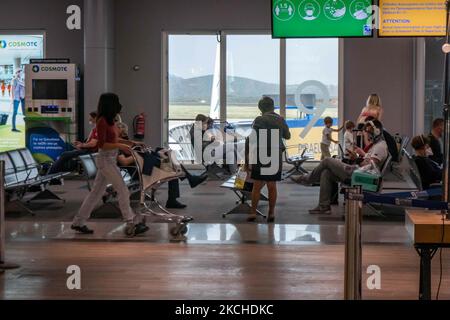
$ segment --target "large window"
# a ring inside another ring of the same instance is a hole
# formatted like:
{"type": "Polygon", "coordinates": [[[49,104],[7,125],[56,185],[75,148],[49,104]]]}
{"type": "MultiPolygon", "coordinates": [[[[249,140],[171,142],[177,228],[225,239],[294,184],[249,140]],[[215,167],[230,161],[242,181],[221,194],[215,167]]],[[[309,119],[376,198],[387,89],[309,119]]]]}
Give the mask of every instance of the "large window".
{"type": "MultiPolygon", "coordinates": [[[[180,160],[192,159],[189,130],[197,114],[204,114],[216,120],[216,124],[228,122],[241,135],[248,132],[252,122],[259,115],[258,102],[262,96],[270,96],[275,100],[276,112],[285,115],[292,132],[292,139],[288,142],[294,153],[305,149],[318,160],[320,156],[320,143],[324,117],[331,116],[338,125],[338,93],[339,41],[335,39],[280,40],[271,38],[270,34],[228,33],[224,31],[221,35],[211,34],[167,35],[168,54],[167,59],[167,94],[166,125],[167,141],[172,148],[178,151],[180,160]]],[[[333,153],[337,152],[337,146],[332,146],[333,153]]]]}
{"type": "Polygon", "coordinates": [[[432,38],[426,38],[426,64],[425,68],[426,72],[425,77],[425,115],[424,124],[425,132],[430,132],[433,120],[437,118],[443,118],[443,80],[444,60],[444,56],[442,53],[442,46],[444,43],[444,39],[432,38]]]}
{"type": "Polygon", "coordinates": [[[268,35],[227,35],[227,104],[226,109],[227,121],[232,122],[236,122],[253,121],[260,113],[258,106],[258,102],[263,95],[270,96],[279,101],[279,93],[280,86],[279,81],[280,65],[279,61],[280,57],[279,40],[274,40],[268,35]]]}
{"type": "Polygon", "coordinates": [[[197,114],[202,114],[215,118],[219,117],[219,107],[220,91],[218,87],[220,76],[220,47],[216,35],[169,35],[168,42],[168,114],[169,146],[177,151],[180,160],[189,160],[194,157],[190,149],[190,141],[189,130],[197,114]]]}
{"type": "MultiPolygon", "coordinates": [[[[322,120],[328,116],[333,118],[335,127],[338,123],[338,93],[339,45],[337,39],[289,39],[286,43],[286,118],[291,131],[292,137],[288,142],[288,146],[298,146],[299,151],[294,148],[293,152],[298,152],[305,148],[316,159],[320,159],[320,144],[324,125],[322,120]]],[[[332,154],[337,154],[338,145],[331,144],[332,154]]],[[[337,134],[334,134],[334,139],[337,140],[337,134]]]]}

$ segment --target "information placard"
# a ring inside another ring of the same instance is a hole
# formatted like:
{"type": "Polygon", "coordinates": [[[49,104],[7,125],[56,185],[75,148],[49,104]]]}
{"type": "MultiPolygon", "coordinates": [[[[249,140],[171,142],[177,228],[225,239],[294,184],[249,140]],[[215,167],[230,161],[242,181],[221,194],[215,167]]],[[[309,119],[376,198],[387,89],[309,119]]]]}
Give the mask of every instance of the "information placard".
{"type": "Polygon", "coordinates": [[[445,36],[446,32],[446,13],[445,0],[379,0],[379,31],[378,33],[380,37],[410,37],[445,36]]]}
{"type": "Polygon", "coordinates": [[[272,0],[272,34],[274,38],[303,38],[326,37],[372,37],[372,0],[272,0]]]}
{"type": "Polygon", "coordinates": [[[25,65],[29,63],[30,58],[43,58],[43,51],[44,35],[0,34],[0,152],[21,148],[25,147],[25,128],[24,117],[26,108],[25,97],[25,80],[26,76],[25,72],[25,65]]]}

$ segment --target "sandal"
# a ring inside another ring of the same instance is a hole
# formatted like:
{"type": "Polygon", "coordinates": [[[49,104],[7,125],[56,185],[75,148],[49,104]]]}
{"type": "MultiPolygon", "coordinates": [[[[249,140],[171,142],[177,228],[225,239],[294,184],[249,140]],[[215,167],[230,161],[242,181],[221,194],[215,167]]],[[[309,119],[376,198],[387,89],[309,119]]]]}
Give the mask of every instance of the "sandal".
{"type": "Polygon", "coordinates": [[[253,216],[250,216],[247,218],[247,222],[255,222],[257,217],[252,215],[253,216]]]}
{"type": "Polygon", "coordinates": [[[269,223],[273,223],[275,219],[274,215],[269,215],[267,218],[267,222],[269,223]]]}

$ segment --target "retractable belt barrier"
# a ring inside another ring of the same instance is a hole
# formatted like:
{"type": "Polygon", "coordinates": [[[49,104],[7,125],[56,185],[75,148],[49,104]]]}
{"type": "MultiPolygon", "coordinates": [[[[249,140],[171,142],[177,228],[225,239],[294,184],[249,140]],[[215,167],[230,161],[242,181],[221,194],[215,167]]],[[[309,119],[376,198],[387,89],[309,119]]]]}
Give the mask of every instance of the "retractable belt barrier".
{"type": "MultiPolygon", "coordinates": [[[[362,272],[361,268],[362,262],[362,255],[361,226],[362,218],[360,201],[349,197],[346,203],[345,236],[345,261],[344,298],[347,300],[360,300],[362,291],[361,282],[362,272]]],[[[357,198],[357,196],[361,195],[362,190],[361,186],[357,186],[346,189],[346,194],[352,195],[352,197],[357,198]]]]}
{"type": "Polygon", "coordinates": [[[449,203],[440,201],[426,200],[418,199],[404,198],[400,197],[401,193],[397,194],[389,195],[382,195],[374,193],[368,192],[363,192],[362,194],[350,193],[346,193],[346,199],[360,201],[364,203],[373,203],[395,205],[399,206],[410,207],[425,208],[433,210],[449,210],[450,208],[449,203]]]}
{"type": "Polygon", "coordinates": [[[361,300],[361,285],[362,272],[361,268],[362,256],[361,226],[362,216],[362,203],[373,203],[422,208],[434,210],[450,210],[450,206],[448,202],[417,199],[415,197],[422,197],[439,194],[440,189],[431,189],[427,191],[415,192],[407,192],[384,195],[371,192],[363,192],[360,186],[346,188],[345,197],[346,201],[345,246],[345,278],[344,295],[346,300],[361,300]]]}

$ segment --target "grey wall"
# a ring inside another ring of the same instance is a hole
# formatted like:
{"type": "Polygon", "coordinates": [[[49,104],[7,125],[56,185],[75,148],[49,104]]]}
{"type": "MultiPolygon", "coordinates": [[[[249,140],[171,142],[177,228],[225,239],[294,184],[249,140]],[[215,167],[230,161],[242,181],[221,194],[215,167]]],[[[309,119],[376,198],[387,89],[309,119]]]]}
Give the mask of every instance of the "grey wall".
{"type": "Polygon", "coordinates": [[[413,128],[412,122],[414,85],[413,60],[413,39],[346,39],[344,46],[344,118],[349,119],[355,119],[359,114],[366,101],[368,95],[372,93],[379,93],[384,109],[384,113],[382,121],[385,127],[392,133],[398,133],[411,136],[413,128]]]}
{"type": "Polygon", "coordinates": [[[31,1],[1,0],[1,7],[8,10],[2,13],[0,21],[0,30],[37,30],[46,30],[46,56],[50,58],[70,58],[73,63],[78,63],[81,67],[83,64],[83,32],[79,30],[75,30],[71,31],[66,28],[66,20],[68,16],[66,12],[67,7],[72,4],[79,5],[83,11],[83,0],[47,0],[31,1]]]}
{"type": "Polygon", "coordinates": [[[270,29],[270,2],[266,0],[203,0],[187,1],[183,0],[163,1],[131,0],[116,0],[116,80],[115,87],[121,98],[123,104],[129,111],[124,118],[128,121],[141,110],[145,109],[147,115],[146,142],[158,146],[161,142],[162,127],[161,84],[161,30],[176,30],[178,31],[189,30],[248,29],[270,29]],[[136,64],[140,65],[142,69],[138,72],[132,71],[132,66],[136,64]]]}
{"type": "MultiPolygon", "coordinates": [[[[136,0],[115,0],[115,41],[114,86],[125,107],[124,118],[129,124],[135,114],[145,110],[148,116],[146,142],[152,145],[161,144],[162,134],[161,71],[161,30],[191,30],[244,29],[270,29],[270,2],[266,0],[200,0],[190,1],[182,0],[160,1],[136,0]],[[135,65],[140,65],[141,69],[137,73],[131,69],[135,65]]],[[[376,92],[381,95],[385,109],[384,123],[393,132],[412,134],[413,80],[413,41],[409,39],[345,39],[344,44],[345,60],[344,83],[344,114],[346,119],[355,119],[370,92],[376,92]]],[[[66,57],[83,67],[84,57],[83,31],[69,31],[65,26],[67,5],[76,4],[83,8],[83,0],[54,0],[24,1],[2,0],[2,6],[8,8],[8,12],[22,12],[19,17],[12,15],[3,15],[0,21],[0,29],[40,29],[46,31],[46,57],[66,57]]],[[[86,106],[84,111],[89,111],[96,106],[86,106]]]]}
{"type": "MultiPolygon", "coordinates": [[[[116,0],[116,76],[115,87],[128,111],[124,119],[129,122],[133,115],[144,109],[148,116],[146,136],[146,142],[156,145],[161,143],[162,126],[161,87],[161,30],[181,31],[206,29],[210,30],[225,29],[270,29],[270,2],[266,0],[203,0],[187,1],[183,0],[161,1],[133,0],[116,0]],[[142,69],[138,72],[131,71],[134,64],[140,65],[142,69]]],[[[385,124],[391,131],[410,135],[412,131],[413,63],[412,39],[346,39],[345,44],[345,89],[344,106],[346,119],[356,119],[369,93],[377,92],[381,95],[385,108],[385,124]]]]}
{"type": "Polygon", "coordinates": [[[82,30],[68,30],[66,26],[66,20],[68,16],[65,11],[69,5],[78,5],[83,11],[83,0],[45,0],[33,1],[1,0],[1,7],[7,9],[7,11],[2,12],[0,22],[0,31],[5,30],[43,30],[46,34],[46,58],[70,58],[71,62],[78,64],[83,73],[84,55],[84,39],[82,30]]]}
{"type": "MultiPolygon", "coordinates": [[[[115,61],[114,57],[115,45],[114,19],[115,15],[114,5],[114,1],[110,0],[84,0],[84,28],[84,60],[85,66],[84,91],[85,95],[84,99],[85,109],[85,114],[95,110],[97,106],[98,98],[103,92],[114,92],[114,79],[115,61]]],[[[87,136],[91,128],[86,125],[85,133],[87,136]]]]}

